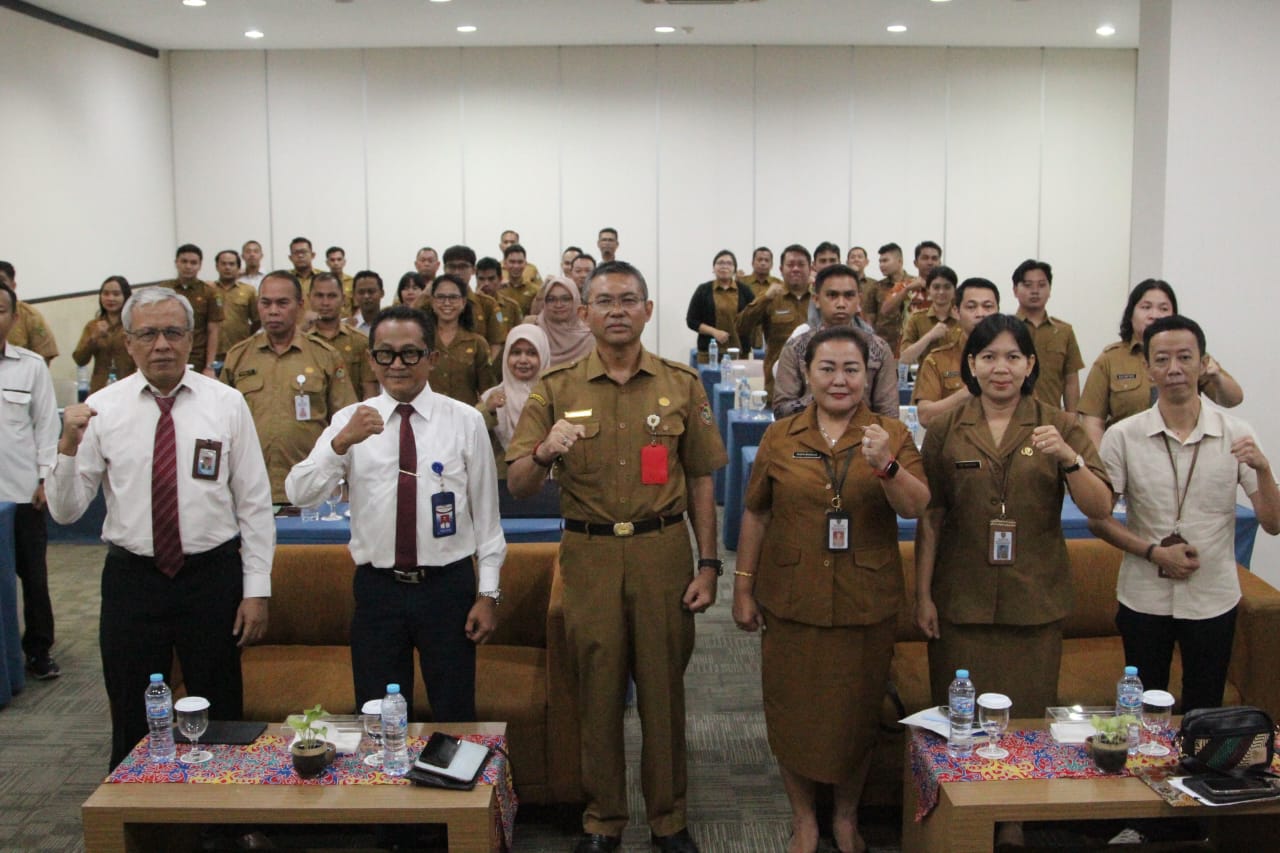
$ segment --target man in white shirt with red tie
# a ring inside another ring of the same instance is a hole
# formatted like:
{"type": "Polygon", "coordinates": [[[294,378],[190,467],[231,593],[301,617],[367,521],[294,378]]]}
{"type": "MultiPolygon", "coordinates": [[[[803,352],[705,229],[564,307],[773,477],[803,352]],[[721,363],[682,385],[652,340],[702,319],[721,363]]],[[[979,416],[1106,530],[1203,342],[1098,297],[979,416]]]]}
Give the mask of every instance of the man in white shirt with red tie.
{"type": "Polygon", "coordinates": [[[357,566],[351,648],[357,706],[384,695],[387,683],[399,683],[413,714],[413,649],[419,652],[422,675],[434,721],[474,721],[476,644],[483,643],[496,627],[500,571],[507,549],[499,518],[496,467],[485,422],[477,409],[431,391],[427,378],[436,357],[432,324],[424,313],[404,305],[382,310],[371,324],[369,354],[382,394],[338,411],[308,457],[293,467],[284,484],[290,501],[303,506],[319,503],[342,478],[350,484],[351,552],[357,566]]]}
{"type": "Polygon", "coordinates": [[[101,536],[109,547],[103,571],[100,636],[104,675],[112,716],[112,767],[119,763],[148,731],[143,699],[150,673],[163,673],[168,681],[176,650],[188,693],[209,699],[211,718],[237,720],[244,715],[239,649],[265,635],[275,531],[268,478],[252,417],[240,393],[186,367],[192,344],[193,313],[186,298],[169,289],[149,288],[134,293],[121,312],[129,352],[139,372],[92,395],[84,403],[67,407],[55,465],[45,484],[49,507],[54,520],[67,525],[80,517],[102,485],[107,511],[101,536]]]}

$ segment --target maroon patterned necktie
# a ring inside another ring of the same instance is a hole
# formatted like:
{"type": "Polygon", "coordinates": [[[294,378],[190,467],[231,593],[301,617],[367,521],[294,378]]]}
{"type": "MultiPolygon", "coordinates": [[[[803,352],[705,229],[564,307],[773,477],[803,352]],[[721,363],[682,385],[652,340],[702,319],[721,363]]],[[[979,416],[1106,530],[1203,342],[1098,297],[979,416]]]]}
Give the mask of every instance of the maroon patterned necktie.
{"type": "Polygon", "coordinates": [[[175,431],[171,411],[176,397],[155,397],[161,413],[155,429],[151,491],[153,546],[156,567],[172,578],[183,567],[183,552],[179,520],[175,431]]]}
{"type": "Polygon", "coordinates": [[[416,568],[418,563],[416,535],[417,515],[417,483],[416,468],[417,460],[416,443],[410,419],[415,411],[411,404],[399,404],[396,410],[400,417],[399,473],[397,493],[395,547],[395,569],[410,570],[416,568]]]}

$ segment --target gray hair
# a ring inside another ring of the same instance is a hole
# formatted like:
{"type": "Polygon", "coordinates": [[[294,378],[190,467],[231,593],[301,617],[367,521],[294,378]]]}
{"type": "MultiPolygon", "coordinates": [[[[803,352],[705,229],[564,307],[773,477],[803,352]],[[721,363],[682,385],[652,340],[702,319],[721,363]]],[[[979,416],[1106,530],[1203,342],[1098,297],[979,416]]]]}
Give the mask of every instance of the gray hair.
{"type": "Polygon", "coordinates": [[[123,307],[121,321],[125,332],[133,332],[132,313],[136,307],[156,304],[169,300],[177,301],[184,310],[186,317],[186,330],[191,331],[194,326],[194,314],[190,302],[182,295],[166,287],[160,286],[154,286],[138,289],[132,294],[123,307]]]}

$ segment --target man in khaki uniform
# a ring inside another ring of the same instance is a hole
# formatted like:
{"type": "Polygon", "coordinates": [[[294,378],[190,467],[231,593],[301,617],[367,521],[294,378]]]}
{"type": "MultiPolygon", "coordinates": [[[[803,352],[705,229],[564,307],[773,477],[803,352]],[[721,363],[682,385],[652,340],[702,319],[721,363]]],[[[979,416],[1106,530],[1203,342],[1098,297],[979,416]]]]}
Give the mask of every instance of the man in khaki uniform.
{"type": "Polygon", "coordinates": [[[190,304],[194,315],[193,340],[189,361],[195,370],[216,379],[211,363],[217,360],[223,311],[219,291],[198,278],[202,263],[202,250],[194,244],[182,244],[175,253],[175,267],[178,275],[178,279],[162,282],[158,285],[171,289],[185,297],[190,304]]]}
{"type": "Polygon", "coordinates": [[[321,271],[312,267],[315,254],[310,240],[305,237],[296,237],[290,242],[289,251],[289,257],[293,267],[292,273],[299,283],[302,289],[302,300],[306,299],[309,293],[311,282],[321,271]]]}
{"type": "Polygon", "coordinates": [[[1014,295],[1020,306],[1015,315],[1027,324],[1032,334],[1040,370],[1035,389],[1036,399],[1069,412],[1074,412],[1079,401],[1080,391],[1078,372],[1084,365],[1072,325],[1048,314],[1047,307],[1052,285],[1052,267],[1046,262],[1029,259],[1018,266],[1012,275],[1014,295]]]}
{"type": "Polygon", "coordinates": [[[782,279],[772,274],[773,260],[773,253],[767,246],[760,246],[754,250],[752,260],[752,271],[751,275],[741,278],[740,282],[750,287],[754,298],[763,294],[771,285],[783,283],[782,279]]]}
{"type": "Polygon", "coordinates": [[[327,270],[339,280],[344,299],[341,317],[350,317],[354,310],[353,287],[353,277],[344,273],[346,260],[345,251],[342,247],[332,246],[326,250],[325,257],[327,270]]]}
{"type": "Polygon", "coordinates": [[[414,262],[415,270],[426,279],[428,285],[436,277],[440,266],[440,259],[435,249],[431,247],[422,247],[416,254],[414,262]]]}
{"type": "MultiPolygon", "coordinates": [[[[490,346],[490,358],[499,358],[505,337],[505,333],[497,316],[500,310],[498,304],[494,298],[475,289],[471,283],[475,272],[476,256],[474,250],[464,245],[454,245],[445,250],[443,260],[445,274],[456,276],[467,284],[467,299],[472,305],[475,333],[485,338],[490,346]]],[[[429,299],[423,299],[417,307],[430,311],[429,299]]],[[[431,291],[429,281],[427,294],[431,291]]]]}
{"type": "Polygon", "coordinates": [[[310,311],[315,318],[310,330],[311,334],[322,339],[333,347],[344,360],[348,377],[358,400],[363,400],[378,395],[379,388],[371,363],[366,357],[369,347],[368,336],[342,321],[340,314],[344,300],[337,277],[331,273],[322,273],[313,279],[311,292],[308,299],[310,311]]]}
{"type": "Polygon", "coordinates": [[[273,272],[264,277],[259,290],[259,311],[263,329],[229,350],[222,374],[223,381],[243,394],[254,420],[267,467],[274,503],[288,503],[283,483],[292,466],[306,458],[333,414],[357,401],[340,355],[328,344],[297,329],[301,300],[301,284],[288,272],[273,272]]]}
{"type": "Polygon", "coordinates": [[[527,263],[527,252],[521,244],[514,243],[505,247],[503,251],[503,284],[502,291],[518,303],[523,313],[528,313],[530,306],[542,287],[543,281],[533,266],[527,263]],[[534,269],[533,275],[528,274],[528,269],[534,269]]]}
{"type": "MultiPolygon", "coordinates": [[[[10,344],[28,349],[43,357],[47,366],[59,354],[55,339],[41,313],[26,302],[18,301],[16,313],[7,339],[10,344]]],[[[17,292],[15,267],[7,261],[0,261],[0,282],[17,292]]]]}
{"type": "Polygon", "coordinates": [[[772,399],[774,377],[773,367],[795,328],[807,321],[811,296],[809,288],[811,256],[807,248],[798,244],[792,244],[783,250],[781,262],[784,284],[773,283],[739,314],[737,326],[739,341],[754,341],[757,327],[762,328],[765,346],[764,373],[765,388],[772,399]]]}
{"type": "Polygon", "coordinates": [[[218,275],[215,287],[222,306],[223,320],[219,330],[217,361],[224,361],[226,353],[231,347],[255,333],[260,326],[257,308],[257,291],[255,287],[238,279],[241,263],[239,254],[233,250],[222,250],[215,256],[215,263],[218,275]]]}
{"type": "MultiPolygon", "coordinates": [[[[532,284],[536,290],[541,288],[543,280],[536,265],[526,262],[517,273],[516,281],[527,285],[532,284]]],[[[520,243],[520,234],[512,229],[503,232],[500,238],[499,248],[505,260],[508,247],[520,243]]],[[[504,268],[503,282],[510,282],[507,272],[504,268]]]]}
{"type": "Polygon", "coordinates": [[[963,352],[970,332],[983,319],[999,311],[999,291],[993,282],[982,278],[965,279],[958,289],[956,296],[960,334],[936,348],[924,358],[918,373],[911,400],[912,405],[916,405],[919,422],[926,428],[932,419],[964,404],[972,397],[962,378],[963,352]]]}
{"type": "Polygon", "coordinates": [[[519,291],[502,285],[502,264],[492,257],[486,257],[477,261],[475,275],[477,291],[494,299],[497,307],[494,317],[500,329],[503,344],[511,328],[520,323],[525,316],[521,304],[514,298],[519,291]]]}
{"type": "Polygon", "coordinates": [[[695,853],[698,849],[687,829],[683,675],[694,645],[694,615],[714,603],[720,563],[716,558],[714,501],[711,474],[728,461],[698,376],[689,367],[646,352],[639,339],[654,310],[643,275],[628,263],[601,264],[588,282],[588,303],[579,309],[596,337],[597,347],[586,357],[547,372],[530,395],[508,452],[508,483],[514,496],[536,493],[552,468],[557,469],[565,527],[560,552],[568,646],[576,662],[582,743],[582,775],[587,796],[583,834],[574,853],[604,853],[617,849],[628,819],[623,721],[628,672],[634,677],[643,732],[642,783],[654,843],[668,853],[695,853]],[[700,557],[695,575],[685,512],[689,513],[700,557]]]}

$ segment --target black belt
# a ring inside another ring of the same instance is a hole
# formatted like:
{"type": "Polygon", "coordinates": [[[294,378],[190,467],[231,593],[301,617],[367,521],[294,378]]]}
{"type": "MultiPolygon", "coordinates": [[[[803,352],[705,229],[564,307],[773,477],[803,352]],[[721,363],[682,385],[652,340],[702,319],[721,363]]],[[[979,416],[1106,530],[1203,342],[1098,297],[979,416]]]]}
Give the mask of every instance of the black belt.
{"type": "MultiPolygon", "coordinates": [[[[197,568],[205,561],[222,557],[232,554],[238,554],[241,543],[241,537],[237,535],[231,539],[207,551],[194,554],[184,554],[183,567],[197,568]]],[[[138,564],[154,566],[154,557],[134,553],[118,545],[108,543],[108,554],[117,558],[132,561],[138,564]]]]}
{"type": "Polygon", "coordinates": [[[685,516],[684,512],[674,515],[664,516],[633,522],[603,523],[592,523],[568,518],[564,519],[564,529],[572,532],[593,535],[605,535],[619,537],[628,537],[662,529],[666,526],[683,523],[685,516]]]}
{"type": "Polygon", "coordinates": [[[431,574],[454,567],[460,563],[472,564],[470,557],[442,566],[423,566],[412,569],[384,568],[374,566],[370,564],[360,564],[357,568],[363,569],[367,568],[375,572],[389,575],[398,582],[409,584],[420,584],[431,574]]]}

